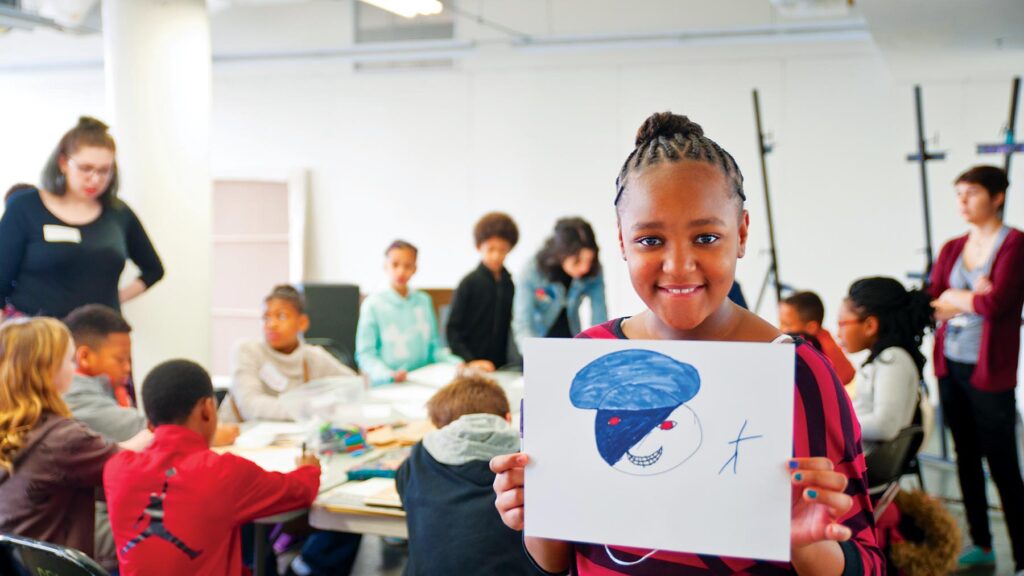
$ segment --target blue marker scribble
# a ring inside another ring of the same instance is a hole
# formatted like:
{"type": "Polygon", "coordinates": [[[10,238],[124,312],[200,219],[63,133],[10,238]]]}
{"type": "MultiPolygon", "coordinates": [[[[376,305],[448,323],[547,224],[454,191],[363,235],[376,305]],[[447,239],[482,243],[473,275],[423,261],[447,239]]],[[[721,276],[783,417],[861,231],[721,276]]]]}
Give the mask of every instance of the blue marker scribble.
{"type": "Polygon", "coordinates": [[[746,427],[748,422],[745,420],[736,439],[728,442],[734,446],[734,450],[733,454],[727,462],[722,467],[719,471],[720,476],[732,462],[732,470],[735,476],[737,471],[739,448],[740,443],[744,441],[755,439],[764,437],[761,435],[747,436],[743,436],[746,427]]]}

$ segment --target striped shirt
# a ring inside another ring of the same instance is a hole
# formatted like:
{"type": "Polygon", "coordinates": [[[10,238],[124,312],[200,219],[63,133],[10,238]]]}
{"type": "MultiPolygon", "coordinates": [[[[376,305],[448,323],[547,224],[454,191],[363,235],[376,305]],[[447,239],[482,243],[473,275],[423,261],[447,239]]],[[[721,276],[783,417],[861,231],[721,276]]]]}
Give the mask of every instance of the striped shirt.
{"type": "MultiPolygon", "coordinates": [[[[828,457],[835,464],[835,470],[844,473],[850,480],[845,492],[853,498],[854,504],[840,522],[852,530],[853,538],[841,544],[845,558],[844,575],[880,575],[885,573],[885,562],[876,543],[873,513],[867,489],[865,460],[862,453],[860,427],[854,415],[850,400],[826,358],[805,341],[796,345],[796,367],[793,457],[828,457]]],[[[759,575],[790,574],[794,572],[792,564],[745,559],[660,551],[641,561],[650,551],[636,548],[574,543],[574,574],[584,576],[639,575],[649,576],[674,575],[747,574],[759,575]]],[[[627,339],[621,330],[621,318],[592,327],[580,334],[579,338],[627,339]]]]}

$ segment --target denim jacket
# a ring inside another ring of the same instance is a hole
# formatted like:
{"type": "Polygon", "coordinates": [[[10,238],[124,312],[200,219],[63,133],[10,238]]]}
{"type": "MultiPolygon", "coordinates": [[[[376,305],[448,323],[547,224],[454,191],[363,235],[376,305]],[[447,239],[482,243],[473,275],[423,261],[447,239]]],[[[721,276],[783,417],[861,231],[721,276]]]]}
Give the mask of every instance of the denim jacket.
{"type": "Polygon", "coordinates": [[[525,339],[531,337],[543,337],[555,323],[563,307],[567,308],[567,314],[570,330],[575,335],[581,331],[579,309],[585,296],[590,299],[591,307],[591,322],[596,325],[607,320],[603,272],[588,278],[573,279],[568,289],[561,282],[549,280],[538,268],[533,258],[519,276],[515,277],[516,287],[513,308],[513,333],[517,345],[521,351],[525,339]]]}

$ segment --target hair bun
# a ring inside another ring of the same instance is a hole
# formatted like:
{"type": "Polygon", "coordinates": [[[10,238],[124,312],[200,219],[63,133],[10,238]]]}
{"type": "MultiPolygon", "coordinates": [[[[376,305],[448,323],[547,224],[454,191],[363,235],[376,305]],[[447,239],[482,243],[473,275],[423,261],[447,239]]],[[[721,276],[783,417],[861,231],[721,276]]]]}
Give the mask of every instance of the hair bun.
{"type": "Polygon", "coordinates": [[[667,111],[654,114],[647,118],[636,133],[635,146],[639,147],[648,142],[655,140],[659,137],[671,138],[678,134],[684,137],[694,136],[699,137],[703,136],[703,130],[700,125],[690,120],[687,116],[679,115],[667,111]]]}
{"type": "Polygon", "coordinates": [[[103,122],[93,117],[87,116],[81,116],[78,121],[77,128],[82,129],[99,130],[105,132],[109,130],[109,127],[103,122]]]}

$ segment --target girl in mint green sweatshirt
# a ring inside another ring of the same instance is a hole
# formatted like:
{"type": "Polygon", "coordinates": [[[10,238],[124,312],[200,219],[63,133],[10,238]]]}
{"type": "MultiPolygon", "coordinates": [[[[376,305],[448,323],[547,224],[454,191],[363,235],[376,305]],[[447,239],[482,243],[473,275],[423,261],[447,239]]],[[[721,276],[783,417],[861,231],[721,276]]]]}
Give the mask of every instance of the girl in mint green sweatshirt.
{"type": "Polygon", "coordinates": [[[409,371],[434,363],[461,363],[462,359],[452,354],[441,345],[431,299],[426,293],[408,288],[408,282],[416,272],[417,248],[408,242],[397,240],[387,248],[385,268],[390,280],[390,289],[367,296],[361,306],[356,338],[356,360],[359,366],[369,377],[372,385],[404,381],[409,371]]]}

